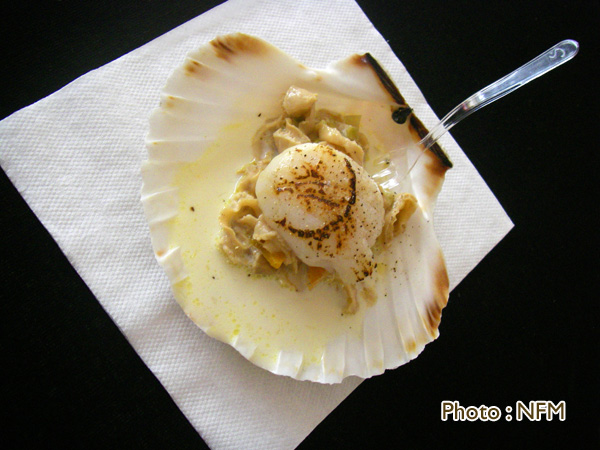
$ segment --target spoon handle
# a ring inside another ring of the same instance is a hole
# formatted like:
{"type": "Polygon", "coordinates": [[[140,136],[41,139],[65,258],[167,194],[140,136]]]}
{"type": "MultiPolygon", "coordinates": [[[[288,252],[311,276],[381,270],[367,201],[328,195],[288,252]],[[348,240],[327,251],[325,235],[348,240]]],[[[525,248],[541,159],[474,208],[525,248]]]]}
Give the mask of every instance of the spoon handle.
{"type": "Polygon", "coordinates": [[[509,74],[503,77],[472,95],[453,109],[421,140],[421,144],[426,148],[430,147],[447,131],[459,122],[474,112],[502,97],[573,58],[578,53],[579,45],[575,40],[564,40],[509,74]]]}

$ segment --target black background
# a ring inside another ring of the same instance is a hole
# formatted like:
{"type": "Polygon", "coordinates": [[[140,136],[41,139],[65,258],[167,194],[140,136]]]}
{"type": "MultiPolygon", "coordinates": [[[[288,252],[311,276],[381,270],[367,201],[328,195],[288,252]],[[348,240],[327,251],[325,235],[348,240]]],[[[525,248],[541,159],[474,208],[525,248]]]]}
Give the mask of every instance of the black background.
{"type": "MultiPolygon", "coordinates": [[[[597,174],[598,170],[598,76],[592,63],[598,56],[599,1],[487,2],[459,1],[359,1],[361,7],[400,58],[438,115],[443,115],[466,96],[511,71],[564,38],[579,40],[582,49],[574,60],[476,114],[451,131],[516,224],[515,228],[452,293],[441,324],[441,337],[412,363],[366,381],[308,436],[299,449],[328,448],[599,448],[598,391],[598,242],[597,174]],[[440,403],[452,399],[464,406],[494,405],[501,408],[532,400],[566,401],[567,420],[472,422],[440,421],[440,403]]],[[[2,171],[0,180],[0,367],[4,380],[0,385],[0,448],[206,448],[205,444],[126,341],[2,171]]],[[[112,60],[206,11],[220,2],[139,0],[72,2],[51,0],[2,2],[0,34],[0,119],[46,96],[81,75],[112,60]]],[[[315,2],[315,7],[326,8],[326,2],[315,2]]]]}

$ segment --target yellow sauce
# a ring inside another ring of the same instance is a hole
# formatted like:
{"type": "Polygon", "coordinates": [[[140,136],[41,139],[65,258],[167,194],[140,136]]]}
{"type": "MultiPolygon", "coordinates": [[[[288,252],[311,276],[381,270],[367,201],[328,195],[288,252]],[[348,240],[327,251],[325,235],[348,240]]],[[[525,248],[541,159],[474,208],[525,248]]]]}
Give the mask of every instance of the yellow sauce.
{"type": "Polygon", "coordinates": [[[326,345],[341,335],[350,334],[360,338],[365,308],[364,304],[355,315],[341,315],[347,300],[344,292],[334,284],[320,283],[311,290],[297,292],[282,286],[273,278],[250,275],[246,268],[232,265],[218,248],[217,241],[220,231],[218,217],[224,203],[233,192],[238,177],[235,172],[252,159],[251,140],[257,127],[256,123],[229,125],[195,163],[183,164],[173,181],[179,189],[179,214],[170,222],[170,248],[179,247],[188,277],[174,286],[175,296],[186,314],[211,336],[228,343],[242,342],[256,348],[251,360],[264,367],[273,367],[281,350],[304,353],[303,364],[320,364],[326,345]]]}

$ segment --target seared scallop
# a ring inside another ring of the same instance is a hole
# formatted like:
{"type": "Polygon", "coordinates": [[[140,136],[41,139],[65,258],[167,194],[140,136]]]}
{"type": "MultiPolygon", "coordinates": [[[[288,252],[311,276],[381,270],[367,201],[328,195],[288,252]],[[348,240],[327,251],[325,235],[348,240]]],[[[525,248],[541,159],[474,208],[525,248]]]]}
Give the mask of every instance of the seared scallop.
{"type": "Polygon", "coordinates": [[[258,203],[267,222],[281,236],[302,262],[310,266],[321,267],[337,274],[343,283],[349,285],[360,282],[372,274],[375,263],[371,249],[382,230],[384,218],[384,209],[382,195],[378,186],[361,167],[345,154],[324,143],[308,143],[289,148],[274,158],[258,177],[256,188],[258,203]]]}

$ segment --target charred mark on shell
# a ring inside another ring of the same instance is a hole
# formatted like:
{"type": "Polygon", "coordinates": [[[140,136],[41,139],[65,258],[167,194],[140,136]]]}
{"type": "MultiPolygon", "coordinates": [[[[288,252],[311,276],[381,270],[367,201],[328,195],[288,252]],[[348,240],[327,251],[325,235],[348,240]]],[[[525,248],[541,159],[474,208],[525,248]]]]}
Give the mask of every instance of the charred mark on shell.
{"type": "MultiPolygon", "coordinates": [[[[381,85],[399,107],[392,114],[392,118],[396,123],[403,124],[408,121],[410,127],[416,130],[421,139],[429,132],[408,106],[406,102],[393,81],[374,57],[369,52],[362,55],[355,55],[352,62],[360,66],[367,66],[373,71],[381,85]]],[[[436,142],[429,150],[437,157],[443,167],[448,168],[452,168],[452,163],[444,151],[436,142]]]]}
{"type": "Polygon", "coordinates": [[[371,68],[377,77],[383,87],[397,104],[401,105],[405,103],[404,99],[394,83],[387,73],[373,56],[369,52],[362,55],[355,55],[359,58],[357,62],[361,63],[371,68]]]}
{"type": "Polygon", "coordinates": [[[270,48],[268,44],[261,40],[252,36],[241,33],[235,33],[218,37],[209,42],[216,56],[222,59],[228,60],[233,56],[237,54],[251,54],[258,55],[266,53],[270,48]]]}
{"type": "Polygon", "coordinates": [[[403,105],[399,107],[392,113],[392,118],[396,123],[400,124],[404,124],[408,119],[410,115],[413,111],[410,107],[406,105],[403,105]]]}
{"type": "MultiPolygon", "coordinates": [[[[441,164],[444,172],[448,169],[453,167],[453,165],[449,158],[437,142],[435,142],[428,150],[433,153],[441,164]]],[[[428,130],[420,120],[413,114],[411,114],[409,122],[409,129],[412,129],[417,135],[419,139],[423,138],[428,134],[428,130]]]]}
{"type": "Polygon", "coordinates": [[[184,70],[187,76],[188,75],[198,75],[204,66],[199,62],[195,60],[191,59],[188,59],[188,60],[184,66],[184,70]]]}

